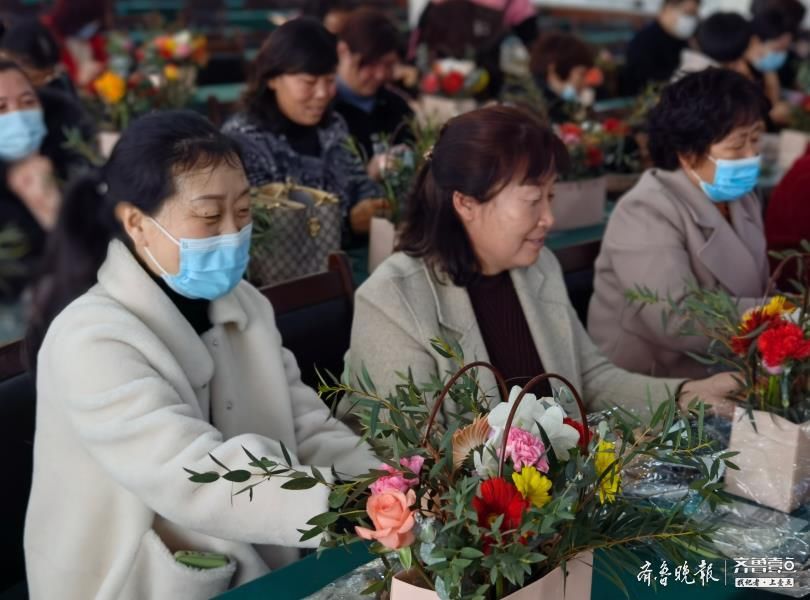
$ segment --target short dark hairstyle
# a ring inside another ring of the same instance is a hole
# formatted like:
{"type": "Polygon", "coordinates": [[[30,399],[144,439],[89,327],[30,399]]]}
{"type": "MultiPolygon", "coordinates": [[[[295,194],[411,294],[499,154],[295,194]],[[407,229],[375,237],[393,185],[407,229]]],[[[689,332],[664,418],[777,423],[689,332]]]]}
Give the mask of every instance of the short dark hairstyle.
{"type": "Polygon", "coordinates": [[[260,49],[253,64],[252,75],[249,81],[243,100],[247,113],[265,126],[272,128],[278,121],[279,111],[274,92],[269,89],[267,84],[269,80],[281,75],[305,73],[312,75],[323,75],[335,73],[338,61],[335,36],[331,33],[318,21],[312,18],[305,17],[291,20],[282,25],[271,33],[260,49]]]}
{"type": "Polygon", "coordinates": [[[375,62],[391,52],[401,52],[400,34],[395,24],[383,13],[373,8],[359,8],[350,13],[343,24],[337,38],[346,43],[352,53],[360,55],[361,59],[360,65],[364,66],[375,62]]]}
{"type": "Polygon", "coordinates": [[[531,54],[531,71],[536,75],[547,76],[549,68],[553,63],[557,75],[562,79],[567,79],[574,68],[578,66],[592,67],[595,63],[595,54],[592,47],[577,37],[566,33],[553,32],[542,36],[535,42],[531,54]]]}
{"type": "Polygon", "coordinates": [[[781,12],[786,18],[787,23],[794,35],[798,34],[806,15],[807,9],[803,2],[799,0],[753,0],[750,7],[751,13],[755,18],[760,14],[773,10],[781,12]]]}
{"type": "Polygon", "coordinates": [[[751,25],[746,19],[737,13],[729,12],[716,12],[702,22],[698,28],[696,35],[696,41],[701,52],[710,58],[722,64],[733,62],[743,57],[748,49],[752,33],[751,25]]]}
{"type": "Polygon", "coordinates": [[[60,48],[48,29],[37,18],[26,18],[15,22],[8,29],[5,34],[0,40],[0,46],[28,64],[28,65],[37,69],[51,69],[60,63],[60,48]]]}
{"type": "Polygon", "coordinates": [[[779,10],[773,9],[769,9],[754,16],[751,22],[752,34],[762,41],[767,41],[779,38],[787,33],[793,34],[794,28],[788,19],[788,15],[779,10]]]}
{"type": "Polygon", "coordinates": [[[648,117],[649,151],[656,167],[673,171],[679,167],[679,155],[705,156],[711,146],[724,138],[736,127],[750,125],[767,118],[770,108],[770,103],[760,87],[739,73],[728,69],[710,68],[690,74],[663,89],[659,102],[651,111],[648,117]]]}
{"type": "Polygon", "coordinates": [[[457,191],[482,203],[488,202],[512,181],[541,182],[568,168],[568,153],[562,141],[537,117],[521,108],[494,106],[476,110],[451,119],[443,128],[429,158],[420,169],[408,200],[404,225],[397,248],[410,256],[423,258],[437,277],[448,276],[455,285],[466,286],[480,275],[480,265],[464,228],[453,206],[453,194],[457,191]]]}

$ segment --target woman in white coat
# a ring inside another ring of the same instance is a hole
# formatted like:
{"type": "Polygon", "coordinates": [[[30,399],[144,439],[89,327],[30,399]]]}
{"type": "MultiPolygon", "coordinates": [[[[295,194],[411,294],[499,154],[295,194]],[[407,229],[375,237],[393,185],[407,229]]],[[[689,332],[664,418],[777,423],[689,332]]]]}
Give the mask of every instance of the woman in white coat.
{"type": "Polygon", "coordinates": [[[275,479],[256,488],[252,502],[229,485],[200,485],[189,482],[183,468],[201,472],[216,469],[209,454],[234,469],[247,463],[243,449],[282,461],[282,442],[297,464],[336,468],[338,473],[359,474],[375,464],[370,452],[347,427],[332,419],[316,393],[302,384],[294,356],[283,348],[270,303],[242,278],[248,259],[252,220],[248,184],[236,145],[197,114],[177,111],[154,114],[137,121],[126,131],[100,174],[79,180],[67,196],[49,256],[50,271],[38,288],[31,341],[35,350],[46,329],[37,360],[37,413],[33,483],[26,524],[25,549],[31,599],[207,599],[293,559],[304,522],[327,509],[328,488],[320,485],[306,491],[284,491],[275,479]],[[205,571],[178,563],[172,553],[187,550],[225,554],[228,564],[205,571]]]}

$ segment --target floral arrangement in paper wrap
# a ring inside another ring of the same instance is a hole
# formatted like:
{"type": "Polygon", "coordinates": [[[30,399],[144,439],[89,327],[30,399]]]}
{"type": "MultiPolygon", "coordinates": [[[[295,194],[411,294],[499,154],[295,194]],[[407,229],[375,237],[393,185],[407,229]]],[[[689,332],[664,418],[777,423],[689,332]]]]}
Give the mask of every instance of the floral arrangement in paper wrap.
{"type": "MultiPolygon", "coordinates": [[[[345,381],[320,385],[326,401],[347,393],[368,440],[382,460],[380,468],[358,478],[341,480],[336,472],[326,513],[313,516],[301,539],[321,538],[321,549],[366,539],[388,568],[385,579],[370,586],[364,593],[382,592],[396,571],[389,554],[398,552],[401,565],[418,573],[425,588],[434,589],[441,599],[498,599],[536,580],[585,551],[603,548],[608,562],[632,572],[639,564],[631,548],[643,545],[675,560],[683,560],[687,550],[708,547],[710,527],[689,522],[680,503],[667,510],[622,495],[622,480],[624,467],[643,456],[693,468],[704,478],[692,486],[712,507],[726,498],[717,484],[707,484],[730,453],[708,462],[696,455],[709,445],[702,433],[703,404],[694,403],[690,408],[700,415],[696,429],[671,400],[661,403],[646,423],[626,411],[615,409],[592,428],[587,425],[581,398],[565,379],[549,374],[534,378],[526,387],[508,392],[504,381],[489,364],[477,362],[464,366],[445,383],[437,379],[420,388],[407,376],[390,396],[381,398],[365,370],[355,386],[345,381]],[[574,397],[579,414],[567,415],[561,403],[565,390],[551,398],[538,398],[528,392],[545,379],[561,381],[574,397]],[[476,375],[481,368],[495,371],[504,402],[494,402],[482,392],[476,375]],[[459,409],[444,425],[435,420],[445,398],[450,397],[459,409]]],[[[328,484],[317,468],[295,468],[285,448],[285,464],[252,455],[246,447],[251,469],[189,474],[192,482],[211,483],[220,479],[245,484],[233,493],[253,495],[255,487],[271,477],[289,478],[281,487],[293,490],[328,484]]],[[[434,339],[435,350],[461,364],[460,348],[434,339]]],[[[608,577],[623,588],[612,565],[608,577]]]]}
{"type": "Polygon", "coordinates": [[[563,180],[573,181],[594,178],[608,173],[637,172],[640,168],[637,152],[630,152],[627,144],[630,128],[626,123],[616,118],[608,118],[602,121],[586,121],[582,123],[569,122],[553,126],[557,134],[567,147],[571,160],[571,169],[564,175],[563,180]]]}
{"type": "Polygon", "coordinates": [[[772,254],[781,260],[772,276],[766,297],[759,305],[742,312],[733,298],[721,290],[707,290],[691,285],[681,300],[663,299],[654,291],[642,286],[626,293],[628,300],[644,304],[665,304],[662,317],[665,321],[678,320],[680,332],[684,335],[701,335],[708,339],[708,352],[704,355],[689,354],[707,366],[741,373],[741,392],[745,398],[749,415],[755,410],[772,412],[798,424],[810,421],[810,314],[808,310],[810,289],[810,242],[803,241],[799,250],[772,254]],[[770,294],[784,269],[795,263],[797,279],[793,280],[794,291],[777,295],[770,294]]]}
{"type": "Polygon", "coordinates": [[[489,73],[484,69],[477,66],[474,61],[446,58],[435,61],[427,72],[422,76],[419,87],[422,93],[433,95],[440,95],[453,98],[473,97],[485,91],[489,85],[490,81],[489,73]]]}

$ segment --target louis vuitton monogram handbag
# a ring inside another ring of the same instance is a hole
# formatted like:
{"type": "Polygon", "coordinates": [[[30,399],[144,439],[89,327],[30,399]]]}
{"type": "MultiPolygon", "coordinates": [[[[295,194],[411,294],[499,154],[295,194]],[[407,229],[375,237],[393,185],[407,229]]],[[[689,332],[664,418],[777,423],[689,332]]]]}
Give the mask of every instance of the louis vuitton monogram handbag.
{"type": "Polygon", "coordinates": [[[257,286],[272,285],[291,279],[327,270],[328,254],[340,249],[342,217],[338,198],[326,192],[288,182],[269,184],[253,190],[253,233],[248,279],[257,286]]]}

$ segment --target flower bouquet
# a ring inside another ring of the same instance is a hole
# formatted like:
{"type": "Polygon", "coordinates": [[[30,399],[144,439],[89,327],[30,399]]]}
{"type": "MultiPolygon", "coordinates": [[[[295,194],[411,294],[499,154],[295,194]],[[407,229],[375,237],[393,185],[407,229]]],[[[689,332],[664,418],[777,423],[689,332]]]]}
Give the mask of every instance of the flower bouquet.
{"type": "MultiPolygon", "coordinates": [[[[788,263],[797,262],[796,292],[771,297],[768,301],[747,310],[741,315],[736,303],[725,291],[691,288],[680,302],[667,301],[670,309],[664,314],[665,319],[677,318],[682,321],[681,334],[704,336],[709,342],[706,356],[692,356],[712,368],[740,372],[740,384],[744,402],[737,408],[732,427],[729,449],[739,453],[735,461],[741,470],[726,473],[725,483],[728,491],[781,511],[790,512],[810,499],[810,359],[810,316],[808,298],[809,293],[807,267],[810,262],[810,243],[804,241],[801,251],[788,251],[777,256],[782,260],[771,278],[774,283],[788,263]]],[[[629,299],[649,303],[662,302],[655,293],[644,287],[628,293],[629,299]]]]}
{"type": "Polygon", "coordinates": [[[453,117],[475,109],[477,105],[474,97],[484,92],[489,85],[490,79],[489,73],[476,65],[474,61],[446,58],[434,61],[421,79],[419,87],[422,94],[415,111],[423,121],[443,123],[453,117]]]}
{"type": "Polygon", "coordinates": [[[146,41],[137,53],[139,70],[149,77],[153,85],[159,90],[158,100],[160,108],[182,108],[188,105],[193,95],[198,69],[206,64],[208,60],[207,39],[203,36],[193,34],[186,29],[173,34],[162,34],[146,41]]]}
{"type": "Polygon", "coordinates": [[[556,132],[566,146],[571,158],[571,168],[564,176],[563,181],[555,186],[555,200],[553,208],[555,217],[555,229],[562,230],[579,228],[597,224],[604,221],[608,187],[607,173],[635,172],[640,167],[636,155],[626,151],[625,146],[630,130],[628,125],[616,118],[608,118],[601,122],[587,121],[580,124],[571,122],[555,126],[556,132]]]}
{"type": "MultiPolygon", "coordinates": [[[[379,592],[390,586],[393,600],[417,598],[479,600],[521,597],[521,591],[536,597],[562,598],[564,574],[572,575],[565,584],[565,598],[590,598],[591,552],[604,548],[607,563],[633,571],[639,563],[631,550],[643,545],[681,562],[688,551],[708,546],[710,526],[689,522],[682,503],[665,509],[623,495],[623,469],[643,456],[694,469],[702,478],[691,487],[713,506],[725,498],[718,485],[708,483],[728,454],[709,461],[697,454],[708,445],[702,433],[703,404],[691,406],[698,415],[697,428],[680,413],[674,400],[662,402],[647,423],[619,408],[604,416],[593,429],[585,422],[585,409],[577,392],[565,379],[548,373],[534,378],[524,388],[510,391],[492,366],[478,361],[464,366],[445,383],[437,379],[420,389],[408,375],[387,398],[380,395],[365,370],[355,386],[345,381],[321,385],[321,392],[327,401],[345,393],[368,441],[382,460],[380,468],[359,477],[330,483],[317,469],[297,467],[285,449],[283,461],[254,456],[245,448],[252,470],[200,473],[189,471],[191,481],[209,484],[221,479],[245,484],[233,493],[252,495],[257,485],[274,477],[289,478],[281,487],[293,490],[328,484],[330,511],[312,517],[300,540],[319,538],[322,549],[365,540],[386,566],[386,577],[366,588],[365,593],[379,592]],[[503,402],[492,401],[481,389],[476,373],[482,368],[494,371],[503,402]],[[566,387],[551,397],[537,398],[529,390],[546,380],[558,380],[566,387]]],[[[460,349],[434,339],[434,349],[461,364],[460,349]]],[[[609,577],[623,588],[613,566],[609,566],[609,577]]]]}

